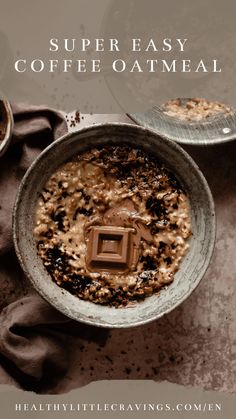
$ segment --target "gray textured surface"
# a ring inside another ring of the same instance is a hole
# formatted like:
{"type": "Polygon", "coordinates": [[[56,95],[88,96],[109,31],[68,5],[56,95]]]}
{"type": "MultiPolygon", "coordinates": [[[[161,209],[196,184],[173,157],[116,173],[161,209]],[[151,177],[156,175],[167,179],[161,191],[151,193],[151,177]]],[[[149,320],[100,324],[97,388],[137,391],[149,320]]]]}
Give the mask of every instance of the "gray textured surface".
{"type": "MultiPolygon", "coordinates": [[[[236,142],[210,148],[200,148],[188,147],[187,151],[193,156],[205,175],[211,187],[215,201],[218,224],[217,229],[217,238],[215,250],[211,265],[196,291],[178,308],[163,318],[148,325],[132,329],[110,331],[109,338],[104,348],[92,343],[84,346],[79,339],[72,343],[71,349],[74,354],[74,362],[66,377],[68,390],[76,386],[80,386],[94,380],[111,379],[149,379],[158,381],[167,380],[171,382],[185,385],[236,393],[236,312],[235,308],[236,294],[236,266],[235,247],[236,207],[236,173],[235,169],[236,151],[236,142]]],[[[116,121],[129,122],[128,118],[118,115],[98,116],[94,115],[82,118],[81,126],[92,123],[96,120],[103,121],[116,121]]]]}

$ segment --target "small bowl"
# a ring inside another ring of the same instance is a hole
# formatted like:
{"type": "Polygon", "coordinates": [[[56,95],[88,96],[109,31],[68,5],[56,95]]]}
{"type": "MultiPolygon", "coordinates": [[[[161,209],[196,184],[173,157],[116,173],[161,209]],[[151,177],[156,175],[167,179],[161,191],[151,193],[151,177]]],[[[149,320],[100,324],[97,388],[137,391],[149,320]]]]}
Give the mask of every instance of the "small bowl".
{"type": "Polygon", "coordinates": [[[174,142],[161,138],[154,132],[134,125],[124,124],[102,124],[82,129],[76,132],[66,135],[49,146],[35,161],[27,172],[21,184],[14,208],[13,224],[15,249],[22,267],[24,271],[36,289],[50,304],[69,317],[78,321],[97,326],[113,328],[122,328],[141,325],[157,319],[174,309],[186,299],[198,285],[208,266],[213,251],[215,236],[215,217],[213,200],[209,188],[205,179],[197,166],[188,154],[174,142]],[[131,307],[117,308],[104,306],[81,300],[55,284],[46,270],[40,258],[37,254],[36,244],[32,233],[34,224],[35,208],[40,192],[51,175],[64,163],[74,156],[90,148],[100,145],[121,145],[127,143],[135,148],[139,146],[159,159],[173,172],[182,184],[190,200],[193,235],[190,239],[190,248],[183,260],[172,284],[158,294],[151,296],[131,307]]]}
{"type": "Polygon", "coordinates": [[[12,132],[13,126],[13,116],[10,104],[7,100],[0,100],[0,152],[0,156],[2,156],[6,151],[10,143],[11,139],[12,132]]]}
{"type": "MultiPolygon", "coordinates": [[[[160,135],[183,145],[206,146],[219,144],[229,142],[236,139],[236,112],[234,108],[229,114],[223,112],[217,115],[206,118],[199,121],[185,121],[169,115],[164,112],[162,107],[156,106],[145,112],[127,115],[135,122],[140,125],[153,130],[160,135]]],[[[188,99],[182,99],[182,101],[186,101],[188,99]]]]}

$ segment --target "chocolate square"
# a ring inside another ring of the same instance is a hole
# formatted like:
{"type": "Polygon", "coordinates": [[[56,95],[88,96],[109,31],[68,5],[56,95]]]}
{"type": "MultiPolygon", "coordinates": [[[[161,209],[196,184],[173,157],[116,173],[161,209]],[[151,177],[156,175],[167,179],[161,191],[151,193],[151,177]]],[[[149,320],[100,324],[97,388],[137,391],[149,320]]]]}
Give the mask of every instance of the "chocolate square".
{"type": "Polygon", "coordinates": [[[134,229],[114,226],[96,226],[91,229],[88,246],[87,262],[91,270],[104,270],[113,272],[116,271],[124,271],[129,268],[130,258],[130,235],[133,230],[134,229]]]}

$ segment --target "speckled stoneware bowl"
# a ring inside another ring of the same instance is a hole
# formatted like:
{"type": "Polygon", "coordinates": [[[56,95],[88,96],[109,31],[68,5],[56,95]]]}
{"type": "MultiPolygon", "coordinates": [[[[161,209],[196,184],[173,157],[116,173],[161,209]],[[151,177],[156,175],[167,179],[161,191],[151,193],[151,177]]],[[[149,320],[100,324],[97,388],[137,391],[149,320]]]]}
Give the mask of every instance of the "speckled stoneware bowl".
{"type": "Polygon", "coordinates": [[[0,156],[2,156],[6,151],[10,143],[13,126],[13,116],[10,104],[7,100],[0,100],[0,129],[3,130],[3,134],[1,139],[0,140],[0,156]]]}
{"type": "Polygon", "coordinates": [[[66,315],[78,321],[98,326],[115,328],[128,327],[144,324],[160,317],[174,309],[188,297],[199,283],[208,266],[213,251],[215,235],[215,223],[214,206],[210,190],[205,179],[195,163],[186,152],[173,142],[159,137],[155,132],[134,125],[124,124],[104,124],[85,128],[77,132],[66,135],[49,146],[36,160],[26,174],[22,182],[15,205],[13,221],[15,248],[22,267],[37,291],[51,304],[66,315]],[[161,291],[159,295],[154,295],[129,308],[116,308],[104,306],[81,300],[55,284],[45,269],[41,260],[37,254],[36,246],[32,232],[34,223],[35,206],[41,191],[49,177],[56,171],[58,167],[77,154],[97,145],[118,144],[128,143],[135,147],[140,146],[158,157],[167,167],[171,169],[182,184],[190,200],[193,235],[190,240],[190,249],[184,258],[172,284],[161,291]]]}
{"type": "MultiPolygon", "coordinates": [[[[224,113],[206,118],[200,121],[183,121],[175,117],[170,116],[164,113],[161,107],[157,106],[142,113],[129,114],[129,117],[138,124],[147,128],[154,130],[158,134],[183,145],[206,146],[211,146],[232,141],[236,139],[236,110],[233,108],[231,113],[224,113]]],[[[187,99],[183,99],[185,102],[187,99]]]]}

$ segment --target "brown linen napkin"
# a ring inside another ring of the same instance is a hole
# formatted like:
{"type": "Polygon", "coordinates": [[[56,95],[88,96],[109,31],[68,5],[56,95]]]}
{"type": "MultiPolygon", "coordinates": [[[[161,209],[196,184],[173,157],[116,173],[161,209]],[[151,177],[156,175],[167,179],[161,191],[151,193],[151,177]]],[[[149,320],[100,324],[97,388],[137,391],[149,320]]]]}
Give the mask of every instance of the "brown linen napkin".
{"type": "Polygon", "coordinates": [[[72,354],[70,350],[71,339],[80,337],[89,340],[96,340],[103,344],[108,333],[94,327],[88,327],[70,320],[58,312],[36,294],[24,276],[18,263],[14,250],[12,236],[12,211],[18,187],[24,174],[37,155],[49,144],[68,130],[63,116],[59,112],[42,107],[19,105],[12,105],[15,123],[11,147],[0,160],[0,308],[1,312],[0,317],[0,383],[14,383],[22,388],[38,392],[52,392],[59,380],[63,380],[63,376],[68,368],[72,354]]]}
{"type": "Polygon", "coordinates": [[[0,159],[0,256],[4,254],[12,248],[12,240],[11,227],[12,221],[11,216],[17,190],[20,182],[27,169],[40,152],[55,139],[66,133],[67,129],[66,123],[63,117],[60,113],[51,110],[44,107],[40,107],[19,105],[12,105],[12,109],[14,114],[14,126],[12,142],[15,143],[0,159]]]}
{"type": "Polygon", "coordinates": [[[68,352],[66,349],[66,336],[55,329],[55,325],[60,324],[68,323],[69,319],[50,307],[43,299],[36,295],[22,298],[16,301],[3,309],[0,318],[1,329],[0,330],[0,352],[6,369],[25,389],[39,391],[44,387],[45,389],[52,386],[65,372],[68,366],[68,352]]]}

